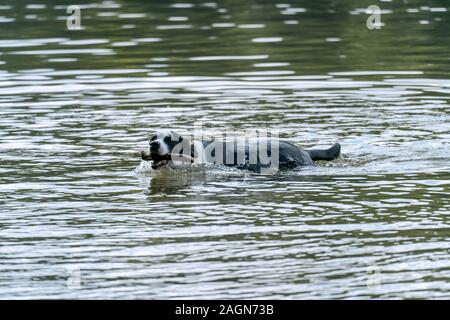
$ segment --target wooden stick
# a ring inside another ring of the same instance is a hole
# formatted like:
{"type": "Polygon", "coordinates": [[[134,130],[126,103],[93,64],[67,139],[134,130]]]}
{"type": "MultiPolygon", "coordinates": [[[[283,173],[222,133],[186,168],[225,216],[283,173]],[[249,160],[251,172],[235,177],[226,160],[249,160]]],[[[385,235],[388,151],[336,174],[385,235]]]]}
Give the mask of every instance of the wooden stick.
{"type": "Polygon", "coordinates": [[[189,156],[182,154],[173,154],[159,155],[146,153],[145,151],[140,151],[140,155],[142,160],[147,161],[153,161],[157,162],[165,160],[168,161],[172,160],[192,163],[193,162],[193,158],[189,156]]]}

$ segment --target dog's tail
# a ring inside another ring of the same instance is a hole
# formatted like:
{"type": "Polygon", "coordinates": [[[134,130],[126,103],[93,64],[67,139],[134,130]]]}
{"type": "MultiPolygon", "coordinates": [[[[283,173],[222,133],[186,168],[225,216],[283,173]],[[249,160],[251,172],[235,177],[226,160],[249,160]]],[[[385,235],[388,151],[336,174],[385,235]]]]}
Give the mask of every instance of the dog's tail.
{"type": "Polygon", "coordinates": [[[331,148],[323,150],[305,150],[309,155],[313,161],[322,160],[326,160],[328,161],[333,160],[339,157],[341,150],[341,146],[339,143],[335,143],[331,148]]]}

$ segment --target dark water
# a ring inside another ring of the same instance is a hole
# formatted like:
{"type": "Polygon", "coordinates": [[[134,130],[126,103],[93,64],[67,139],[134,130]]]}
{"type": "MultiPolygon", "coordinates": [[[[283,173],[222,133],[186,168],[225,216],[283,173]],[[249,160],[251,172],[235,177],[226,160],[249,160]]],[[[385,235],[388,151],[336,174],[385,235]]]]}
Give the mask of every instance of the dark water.
{"type": "Polygon", "coordinates": [[[450,206],[450,112],[448,107],[450,88],[450,22],[448,1],[225,1],[203,2],[131,1],[81,2],[82,31],[66,30],[66,7],[72,2],[56,1],[39,2],[2,0],[0,7],[0,298],[408,298],[450,298],[449,220],[450,206]],[[217,168],[197,168],[192,171],[150,173],[135,152],[146,147],[149,133],[165,127],[189,133],[195,121],[202,121],[206,130],[274,129],[285,139],[306,147],[328,147],[338,140],[343,146],[344,157],[313,169],[274,176],[264,176],[217,168]],[[379,30],[367,30],[365,9],[373,3],[381,6],[383,27],[379,30]]]}

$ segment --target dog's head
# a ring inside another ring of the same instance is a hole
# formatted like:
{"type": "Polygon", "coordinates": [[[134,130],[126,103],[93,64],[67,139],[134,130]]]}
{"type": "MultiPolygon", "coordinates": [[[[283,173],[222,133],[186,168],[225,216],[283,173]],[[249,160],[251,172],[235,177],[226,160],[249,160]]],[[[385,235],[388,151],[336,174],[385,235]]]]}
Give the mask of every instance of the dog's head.
{"type": "Polygon", "coordinates": [[[183,142],[183,137],[180,135],[173,131],[158,131],[150,137],[149,148],[150,154],[154,160],[153,161],[153,170],[166,165],[169,161],[168,157],[171,156],[173,148],[183,142]]]}
{"type": "Polygon", "coordinates": [[[150,154],[157,156],[165,156],[171,154],[174,147],[183,141],[183,137],[175,132],[171,131],[159,131],[150,137],[149,147],[150,145],[150,154]]]}

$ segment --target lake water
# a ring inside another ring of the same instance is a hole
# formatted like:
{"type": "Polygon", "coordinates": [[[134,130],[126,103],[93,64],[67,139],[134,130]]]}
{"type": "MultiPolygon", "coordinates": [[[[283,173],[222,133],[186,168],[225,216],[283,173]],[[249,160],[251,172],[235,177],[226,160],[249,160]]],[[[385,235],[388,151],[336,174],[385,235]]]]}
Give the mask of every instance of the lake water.
{"type": "Polygon", "coordinates": [[[0,298],[86,298],[90,299],[223,298],[450,298],[450,150],[450,40],[450,8],[447,1],[239,1],[80,1],[82,30],[66,30],[67,1],[40,2],[1,0],[0,13],[0,298]],[[328,147],[337,141],[342,144],[343,158],[310,169],[269,176],[214,167],[154,173],[141,163],[137,151],[148,148],[148,135],[161,128],[188,132],[201,120],[206,131],[263,129],[278,130],[282,138],[305,147],[328,147]],[[368,30],[366,8],[375,3],[382,8],[382,29],[368,30]]]}

